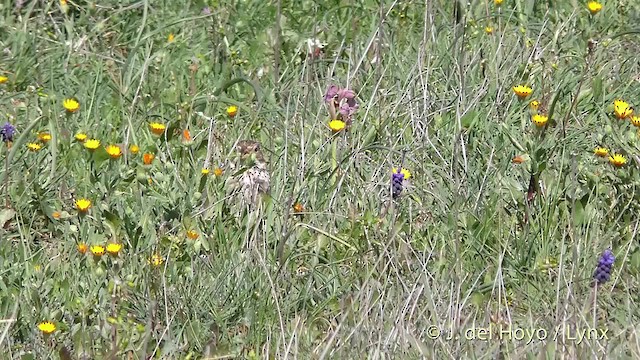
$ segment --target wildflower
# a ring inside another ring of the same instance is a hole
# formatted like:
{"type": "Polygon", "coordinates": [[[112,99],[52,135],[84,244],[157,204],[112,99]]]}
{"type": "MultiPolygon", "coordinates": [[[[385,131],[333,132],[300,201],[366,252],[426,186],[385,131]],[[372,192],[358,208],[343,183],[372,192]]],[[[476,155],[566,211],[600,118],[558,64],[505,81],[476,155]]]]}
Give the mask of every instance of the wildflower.
{"type": "Polygon", "coordinates": [[[620,168],[626,164],[627,160],[625,156],[621,154],[619,154],[613,153],[609,158],[609,162],[616,167],[620,168]]]}
{"type": "Polygon", "coordinates": [[[166,128],[167,127],[163,124],[155,122],[153,122],[149,124],[150,129],[153,134],[160,136],[163,134],[166,128]]]}
{"type": "Polygon", "coordinates": [[[205,176],[209,174],[210,172],[210,170],[205,168],[204,167],[201,171],[201,174],[205,176]]]}
{"type": "Polygon", "coordinates": [[[194,240],[198,238],[199,236],[199,235],[196,231],[192,230],[188,230],[186,234],[188,238],[194,240]]]}
{"type": "Polygon", "coordinates": [[[593,276],[597,284],[602,284],[608,281],[610,278],[612,267],[615,261],[615,257],[610,249],[606,249],[602,254],[598,261],[598,264],[593,276]]]}
{"type": "Polygon", "coordinates": [[[119,146],[115,145],[108,145],[105,150],[112,159],[117,159],[121,157],[122,153],[121,149],[119,146]]]}
{"type": "Polygon", "coordinates": [[[614,115],[619,119],[624,119],[632,115],[633,113],[633,108],[626,102],[622,100],[615,100],[614,103],[614,115]]]}
{"type": "Polygon", "coordinates": [[[604,147],[599,146],[594,149],[594,154],[597,156],[601,157],[605,157],[609,154],[609,150],[608,149],[604,147]]]}
{"type": "Polygon", "coordinates": [[[80,107],[80,103],[76,100],[72,98],[68,98],[63,101],[63,107],[65,108],[67,112],[72,113],[76,112],[80,107]]]}
{"type": "Polygon", "coordinates": [[[393,168],[392,171],[394,173],[400,172],[401,173],[404,175],[404,179],[407,180],[410,178],[411,178],[412,175],[408,169],[403,168],[398,171],[398,169],[397,168],[393,168]]]}
{"type": "Polygon", "coordinates": [[[57,220],[60,219],[61,215],[62,214],[58,211],[53,211],[52,213],[52,217],[57,220]]]}
{"type": "Polygon", "coordinates": [[[28,143],[27,146],[27,148],[31,151],[35,152],[40,150],[43,147],[39,144],[35,143],[28,143]]]}
{"type": "Polygon", "coordinates": [[[139,150],[140,150],[138,146],[134,144],[130,146],[129,150],[131,153],[135,155],[138,154],[139,150]]]}
{"type": "Polygon", "coordinates": [[[75,135],[75,139],[80,142],[84,142],[86,141],[88,136],[84,133],[78,133],[75,135]]]}
{"type": "Polygon", "coordinates": [[[325,102],[329,102],[335,98],[337,96],[338,92],[341,89],[336,85],[330,85],[325,94],[324,97],[325,102]]]}
{"type": "Polygon", "coordinates": [[[340,120],[333,120],[329,122],[329,126],[330,128],[334,133],[338,132],[342,130],[346,127],[346,123],[344,121],[340,120]]]}
{"type": "Polygon", "coordinates": [[[151,153],[146,153],[144,154],[143,155],[143,164],[146,165],[150,165],[153,161],[155,159],[155,155],[151,153]]]}
{"type": "Polygon", "coordinates": [[[603,7],[604,6],[596,1],[590,1],[587,3],[587,7],[591,14],[594,15],[601,11],[603,7]]]}
{"type": "Polygon", "coordinates": [[[223,174],[223,170],[221,168],[217,167],[214,170],[214,175],[217,177],[221,176],[223,174]]]}
{"type": "Polygon", "coordinates": [[[89,150],[92,151],[96,150],[100,145],[100,141],[96,139],[89,139],[84,142],[84,147],[89,150]]]}
{"type": "Polygon", "coordinates": [[[153,254],[149,262],[150,263],[154,266],[159,266],[163,264],[164,260],[161,256],[157,254],[153,254]]]}
{"type": "Polygon", "coordinates": [[[0,137],[4,143],[12,142],[14,137],[16,133],[16,129],[11,123],[7,122],[0,129],[0,137]]]}
{"type": "Polygon", "coordinates": [[[172,43],[174,41],[175,37],[173,33],[170,33],[167,38],[167,42],[170,43],[172,43]]]}
{"type": "Polygon", "coordinates": [[[392,196],[394,199],[398,198],[401,193],[403,189],[404,173],[401,172],[403,171],[397,171],[392,174],[392,196]]]}
{"type": "Polygon", "coordinates": [[[50,134],[46,132],[40,132],[37,137],[41,142],[45,143],[51,140],[52,138],[51,134],[50,134]]]}
{"type": "Polygon", "coordinates": [[[494,0],[494,5],[498,6],[502,5],[503,1],[504,0],[494,0]]]}
{"type": "Polygon", "coordinates": [[[85,243],[81,243],[77,245],[77,249],[81,254],[85,254],[87,252],[88,248],[88,247],[85,243]]]}
{"type": "Polygon", "coordinates": [[[211,13],[211,9],[207,6],[202,9],[202,14],[205,15],[210,15],[211,13]]]}
{"type": "Polygon", "coordinates": [[[519,156],[515,156],[512,160],[512,163],[515,164],[521,164],[525,162],[525,160],[523,156],[517,155],[519,156]]]}
{"type": "Polygon", "coordinates": [[[631,116],[630,119],[631,122],[634,126],[639,127],[640,127],[640,116],[631,116]]]}
{"type": "Polygon", "coordinates": [[[183,138],[183,142],[191,142],[192,140],[192,136],[191,138],[190,131],[188,129],[184,129],[183,132],[182,136],[183,138]]]}
{"type": "Polygon", "coordinates": [[[548,117],[544,115],[538,114],[536,114],[532,116],[532,120],[534,124],[538,127],[543,127],[548,121],[548,117]]]}
{"type": "Polygon", "coordinates": [[[355,97],[355,91],[345,88],[340,88],[335,85],[330,85],[324,96],[325,103],[329,104],[329,113],[331,118],[344,121],[348,125],[350,125],[352,115],[354,114],[358,107],[355,97]],[[338,109],[339,115],[336,112],[338,109]]]}
{"type": "Polygon", "coordinates": [[[230,105],[232,106],[227,107],[226,111],[228,116],[232,118],[235,117],[238,111],[238,107],[234,105],[230,105]]]}
{"type": "Polygon", "coordinates": [[[525,85],[517,85],[519,86],[514,86],[513,89],[514,93],[522,100],[531,95],[533,90],[529,87],[525,85]]]}
{"type": "Polygon", "coordinates": [[[121,249],[122,249],[122,245],[118,243],[109,243],[106,247],[106,253],[107,251],[110,255],[117,256],[121,249]]]}
{"type": "Polygon", "coordinates": [[[301,203],[297,202],[293,205],[293,209],[295,213],[300,213],[304,211],[304,207],[301,203]]]}
{"type": "Polygon", "coordinates": [[[88,211],[90,209],[91,205],[91,201],[85,198],[82,198],[76,201],[76,206],[77,210],[83,213],[88,211]]]}
{"type": "Polygon", "coordinates": [[[485,33],[489,35],[493,34],[494,28],[490,26],[486,26],[488,27],[485,27],[485,33]]]}
{"type": "Polygon", "coordinates": [[[8,81],[8,77],[4,76],[0,76],[0,84],[3,84],[7,82],[8,81]]]}
{"type": "Polygon", "coordinates": [[[38,324],[38,328],[43,334],[48,335],[52,333],[56,330],[56,328],[55,324],[49,321],[45,321],[38,324]]]}
{"type": "Polygon", "coordinates": [[[101,245],[94,245],[90,247],[90,250],[93,255],[97,257],[101,257],[105,252],[105,247],[101,245]]]}
{"type": "Polygon", "coordinates": [[[540,105],[540,102],[537,100],[532,100],[529,104],[530,108],[535,111],[537,111],[540,105]]]}

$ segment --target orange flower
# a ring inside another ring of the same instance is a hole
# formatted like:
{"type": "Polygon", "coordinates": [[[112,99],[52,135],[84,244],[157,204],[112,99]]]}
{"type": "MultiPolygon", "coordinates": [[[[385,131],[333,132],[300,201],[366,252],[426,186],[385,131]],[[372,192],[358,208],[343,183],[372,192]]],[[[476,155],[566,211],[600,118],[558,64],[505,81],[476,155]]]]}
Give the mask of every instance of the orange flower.
{"type": "Polygon", "coordinates": [[[186,234],[188,238],[194,240],[198,238],[199,236],[199,235],[196,231],[192,230],[189,230],[186,234]]]}
{"type": "Polygon", "coordinates": [[[303,212],[304,210],[304,206],[300,203],[295,203],[293,206],[293,208],[294,212],[299,213],[303,212]]]}
{"type": "Polygon", "coordinates": [[[522,156],[518,155],[519,156],[515,156],[512,160],[512,163],[515,164],[521,164],[525,162],[525,160],[522,156]]]}
{"type": "Polygon", "coordinates": [[[213,174],[217,177],[221,176],[223,174],[223,170],[221,168],[217,167],[216,167],[213,172],[215,173],[213,174]]]}
{"type": "Polygon", "coordinates": [[[188,129],[184,129],[183,132],[183,141],[185,142],[189,142],[193,139],[192,138],[188,129]]]}
{"type": "Polygon", "coordinates": [[[153,161],[155,159],[155,155],[151,153],[145,153],[143,156],[143,161],[144,165],[150,165],[153,161]]]}
{"type": "Polygon", "coordinates": [[[84,243],[81,243],[77,245],[78,252],[82,253],[80,254],[85,254],[88,250],[88,246],[84,243]]]}

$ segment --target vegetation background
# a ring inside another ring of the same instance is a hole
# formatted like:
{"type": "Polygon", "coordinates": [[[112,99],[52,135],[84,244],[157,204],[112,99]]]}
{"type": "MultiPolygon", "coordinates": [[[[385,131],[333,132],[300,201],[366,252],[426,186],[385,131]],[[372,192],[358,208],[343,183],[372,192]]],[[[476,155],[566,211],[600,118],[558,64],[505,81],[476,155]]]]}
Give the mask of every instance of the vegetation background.
{"type": "Polygon", "coordinates": [[[13,141],[0,144],[0,201],[0,342],[4,359],[385,358],[640,358],[639,255],[639,139],[634,117],[616,118],[613,100],[640,103],[640,2],[610,0],[592,14],[584,1],[485,0],[459,1],[224,1],[0,1],[0,117],[18,130],[13,141]],[[271,177],[271,189],[258,208],[243,212],[229,192],[229,180],[240,175],[230,167],[240,138],[260,141],[271,177]],[[359,107],[348,130],[331,131],[324,94],[331,84],[354,90],[359,107]],[[594,287],[593,276],[600,254],[609,247],[616,257],[610,281],[594,287]],[[397,200],[390,197],[393,167],[405,167],[411,174],[397,200]],[[531,341],[494,333],[499,325],[537,332],[531,341]],[[593,153],[597,145],[624,156],[627,163],[617,167],[593,153]],[[93,153],[74,137],[79,133],[102,142],[93,153]],[[607,337],[572,338],[584,329],[607,329],[607,337]],[[521,100],[512,87],[530,85],[532,94],[521,100]],[[493,327],[491,340],[478,340],[478,329],[493,327]],[[70,98],[81,106],[75,111],[65,111],[62,100],[70,98]],[[123,155],[112,159],[104,146],[118,145],[123,155]],[[533,112],[548,116],[542,127],[531,122],[533,112]],[[150,130],[151,121],[166,126],[159,137],[150,130]],[[77,210],[81,197],[92,201],[88,211],[77,210]],[[109,254],[94,247],[121,244],[109,254]],[[231,105],[239,108],[234,117],[226,112],[231,105]]]}

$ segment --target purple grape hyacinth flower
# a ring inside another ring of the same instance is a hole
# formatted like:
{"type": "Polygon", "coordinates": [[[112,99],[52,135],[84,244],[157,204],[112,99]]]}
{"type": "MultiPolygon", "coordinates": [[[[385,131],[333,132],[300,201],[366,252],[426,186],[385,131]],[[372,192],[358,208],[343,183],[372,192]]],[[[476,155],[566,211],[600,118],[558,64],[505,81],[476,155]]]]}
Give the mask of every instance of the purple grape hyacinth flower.
{"type": "Polygon", "coordinates": [[[597,283],[598,284],[602,284],[608,281],[611,275],[612,267],[615,261],[615,257],[610,249],[606,249],[602,254],[598,261],[598,265],[595,271],[593,276],[597,283]]]}
{"type": "Polygon", "coordinates": [[[395,199],[399,197],[403,189],[404,174],[401,171],[401,167],[400,169],[399,167],[398,172],[392,174],[392,197],[395,199]]]}
{"type": "Polygon", "coordinates": [[[16,129],[11,123],[7,122],[0,129],[0,138],[1,136],[3,142],[7,143],[8,142],[12,142],[16,132],[16,129]]]}

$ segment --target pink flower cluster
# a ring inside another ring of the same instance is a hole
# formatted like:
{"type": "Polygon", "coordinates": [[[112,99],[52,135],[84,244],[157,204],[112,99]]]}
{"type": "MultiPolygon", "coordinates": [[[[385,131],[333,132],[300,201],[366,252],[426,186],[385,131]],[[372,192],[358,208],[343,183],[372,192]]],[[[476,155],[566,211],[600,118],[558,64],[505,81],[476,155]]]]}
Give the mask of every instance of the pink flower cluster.
{"type": "Polygon", "coordinates": [[[331,119],[342,120],[350,127],[352,120],[352,115],[354,114],[358,107],[355,97],[356,96],[354,91],[346,88],[341,88],[336,85],[331,85],[327,90],[324,96],[324,100],[328,105],[331,119]]]}

